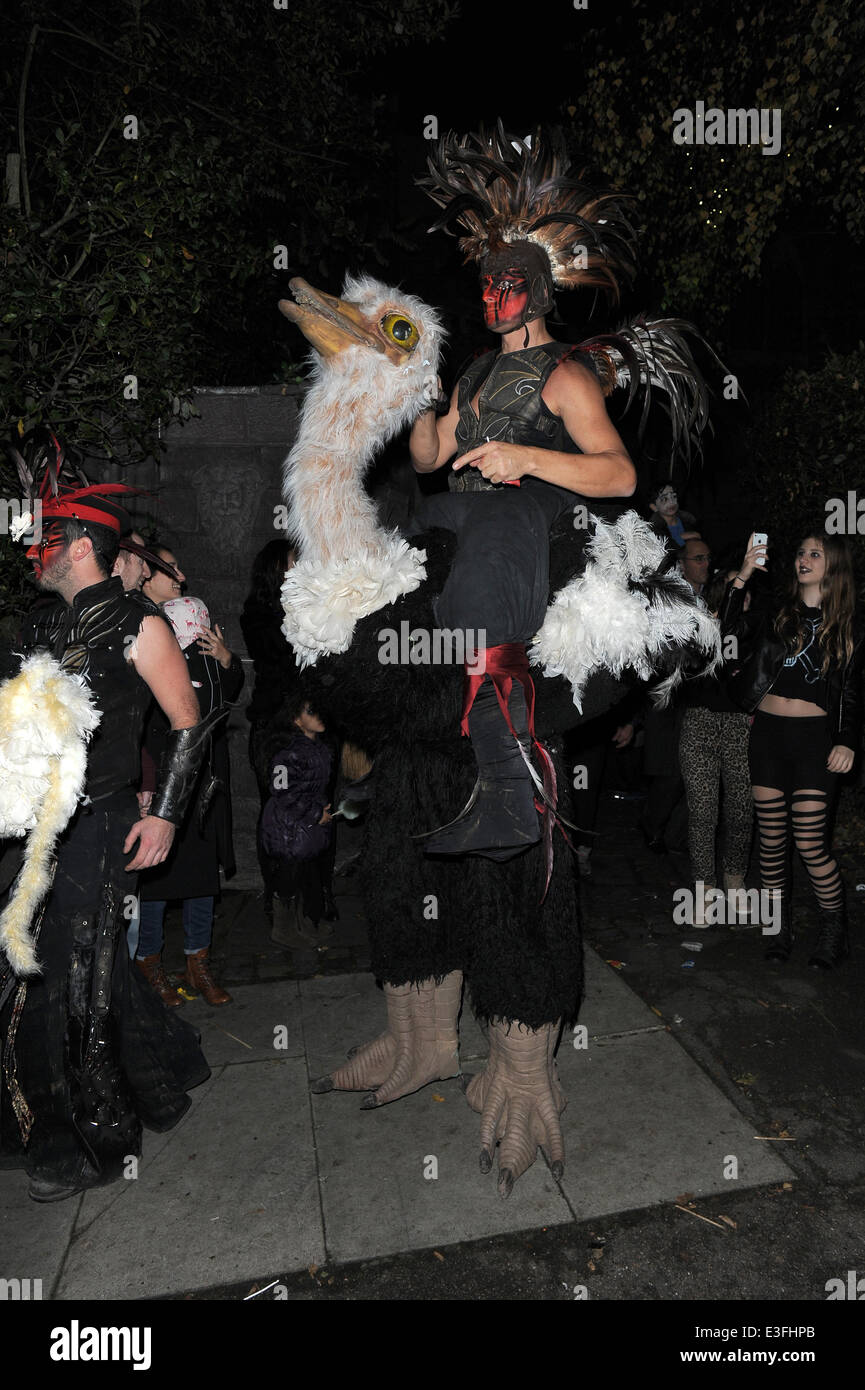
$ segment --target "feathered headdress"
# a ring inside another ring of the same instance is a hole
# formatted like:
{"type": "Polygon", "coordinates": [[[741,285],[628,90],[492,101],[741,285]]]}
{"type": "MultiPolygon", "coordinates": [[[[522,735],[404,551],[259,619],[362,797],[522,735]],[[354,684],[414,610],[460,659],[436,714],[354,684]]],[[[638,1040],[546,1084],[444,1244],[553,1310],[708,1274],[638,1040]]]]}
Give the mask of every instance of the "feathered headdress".
{"type": "Polygon", "coordinates": [[[7,456],[17,471],[25,497],[30,501],[32,513],[38,509],[42,524],[70,519],[101,525],[119,534],[131,527],[131,520],[125,509],[113,498],[135,494],[141,491],[121,483],[90,483],[65,445],[49,426],[39,426],[22,439],[8,442],[6,448],[7,456]],[[68,478],[69,473],[75,477],[74,483],[68,478]]]}
{"type": "Polygon", "coordinates": [[[524,140],[506,133],[500,120],[494,132],[471,134],[462,139],[451,133],[441,139],[428,162],[430,174],[417,182],[444,211],[429,230],[445,229],[453,234],[451,223],[455,221],[468,233],[458,240],[467,260],[480,260],[514,242],[528,241],[546,253],[556,288],[599,287],[619,298],[621,281],[634,275],[636,234],[626,211],[630,198],[611,189],[594,186],[572,168],[561,137],[538,130],[524,140]]]}

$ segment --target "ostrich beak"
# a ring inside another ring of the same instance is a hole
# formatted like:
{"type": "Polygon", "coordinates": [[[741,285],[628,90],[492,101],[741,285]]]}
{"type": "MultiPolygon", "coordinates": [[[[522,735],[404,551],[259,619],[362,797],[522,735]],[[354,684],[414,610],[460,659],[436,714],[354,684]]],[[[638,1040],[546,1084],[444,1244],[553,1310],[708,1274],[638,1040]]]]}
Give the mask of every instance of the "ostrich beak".
{"type": "Polygon", "coordinates": [[[351,346],[361,345],[381,353],[385,352],[385,345],[372,330],[373,326],[363,316],[357,304],[333,297],[316,290],[299,276],[290,281],[289,287],[295,301],[279,300],[279,308],[288,319],[297,325],[311,344],[325,358],[333,356],[351,346]]]}

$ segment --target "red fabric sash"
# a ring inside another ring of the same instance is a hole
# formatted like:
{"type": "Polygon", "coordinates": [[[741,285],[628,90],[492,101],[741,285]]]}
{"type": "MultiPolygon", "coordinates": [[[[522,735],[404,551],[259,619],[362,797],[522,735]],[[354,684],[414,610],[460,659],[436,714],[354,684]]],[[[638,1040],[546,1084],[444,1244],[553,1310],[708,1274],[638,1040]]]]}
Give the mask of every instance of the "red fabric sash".
{"type": "Polygon", "coordinates": [[[482,649],[476,653],[473,662],[466,662],[461,732],[466,737],[470,736],[468,717],[478,691],[487,675],[491,679],[501,711],[511,735],[518,741],[508,707],[514,679],[522,685],[526,701],[528,730],[531,742],[540,760],[544,797],[535,796],[535,807],[542,819],[542,839],[545,853],[546,875],[544,888],[540,903],[544,901],[549,887],[553,864],[553,827],[557,824],[566,841],[570,845],[557,813],[557,781],[553,762],[548,752],[535,736],[535,688],[530,674],[527,650],[523,643],[508,643],[482,649]]]}

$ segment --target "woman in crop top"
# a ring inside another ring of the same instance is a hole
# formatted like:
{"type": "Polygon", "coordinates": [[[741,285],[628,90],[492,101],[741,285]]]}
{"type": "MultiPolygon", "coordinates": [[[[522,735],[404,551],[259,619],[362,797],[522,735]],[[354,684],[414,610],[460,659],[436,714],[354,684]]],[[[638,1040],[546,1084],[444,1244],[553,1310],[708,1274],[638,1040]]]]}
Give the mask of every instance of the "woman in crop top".
{"type": "Polygon", "coordinates": [[[809,964],[826,970],[837,965],[848,952],[843,882],[828,841],[828,819],[839,776],[851,770],[860,743],[864,633],[857,616],[851,552],[845,539],[817,532],[805,538],[797,549],[784,603],[774,619],[749,631],[741,597],[753,573],[765,570],[766,546],[751,546],[730,586],[721,615],[724,631],[752,639],[744,662],[726,686],[733,699],[754,715],[749,746],[750,772],[759,832],[762,887],[772,908],[767,959],[784,962],[793,944],[792,913],[787,863],[790,833],[806,868],[821,911],[821,931],[809,964]]]}

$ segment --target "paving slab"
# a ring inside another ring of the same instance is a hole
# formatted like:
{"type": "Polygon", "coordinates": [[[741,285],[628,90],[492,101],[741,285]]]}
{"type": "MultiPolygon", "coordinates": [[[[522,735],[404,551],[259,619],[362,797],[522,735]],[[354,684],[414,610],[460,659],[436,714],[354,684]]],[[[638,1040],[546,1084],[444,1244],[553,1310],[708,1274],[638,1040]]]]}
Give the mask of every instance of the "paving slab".
{"type": "Polygon", "coordinates": [[[82,1199],[78,1198],[55,1204],[36,1204],[27,1197],[28,1178],[23,1169],[0,1171],[0,1278],[26,1280],[36,1280],[41,1280],[41,1297],[48,1298],[59,1273],[82,1199]]]}
{"type": "Polygon", "coordinates": [[[146,1139],[138,1179],[84,1197],[56,1297],[63,1299],[135,1299],[198,1289],[253,1277],[268,1268],[296,1269],[324,1261],[325,1253],[307,1089],[306,1066],[296,1058],[285,1058],[224,1067],[207,1084],[192,1110],[154,1155],[146,1139]],[[106,1207],[97,1201],[108,1195],[111,1199],[106,1207]]]}
{"type": "MultiPolygon", "coordinates": [[[[351,1261],[592,1218],[674,1200],[686,1191],[698,1197],[786,1179],[791,1174],[775,1148],[755,1140],[753,1128],[613,969],[587,950],[587,997],[579,1019],[589,1031],[587,1048],[564,1036],[558,1066],[570,1102],[563,1117],[567,1157],[564,1183],[555,1185],[543,1160],[522,1177],[507,1203],[496,1195],[495,1176],[478,1170],[478,1117],[470,1111],[457,1081],[447,1079],[381,1110],[361,1112],[358,1092],[309,1097],[307,1081],[338,1066],[350,1046],[379,1035],[385,1023],[384,997],[368,973],[238,986],[233,1005],[213,1011],[200,1000],[186,1006],[186,1015],[199,1029],[214,1076],[194,1092],[189,1114],[169,1135],[147,1135],[137,1177],[51,1208],[29,1203],[23,1172],[0,1172],[5,1277],[42,1278],[44,1294],[66,1299],[151,1297],[255,1279],[266,1268],[288,1274],[314,1263],[351,1261]],[[730,1155],[738,1161],[737,1179],[724,1178],[730,1155]],[[285,1049],[273,1048],[276,1027],[284,1027],[285,1049]]],[[[477,1070],[488,1048],[482,1031],[466,1005],[462,1019],[462,1060],[466,1070],[477,1070]]]]}
{"type": "MultiPolygon", "coordinates": [[[[586,1026],[590,1037],[649,1030],[665,1027],[660,1018],[645,1005],[627,983],[627,974],[609,965],[593,950],[587,947],[585,953],[585,993],[579,1016],[579,1024],[586,1026]]],[[[563,1047],[569,1042],[565,1037],[563,1047]]]]}
{"type": "Polygon", "coordinates": [[[279,1058],[302,1058],[304,1054],[300,998],[297,980],[283,980],[231,987],[232,1003],[213,1008],[200,997],[183,1005],[182,1016],[200,1033],[202,1050],[212,1070],[221,1065],[279,1058]]]}
{"type": "Polygon", "coordinates": [[[348,1261],[567,1222],[572,1216],[545,1163],[537,1163],[521,1180],[507,1203],[497,1195],[495,1171],[483,1176],[478,1169],[478,1116],[470,1111],[457,1080],[436,1083],[398,1103],[373,1111],[360,1111],[360,1093],[333,1093],[314,1099],[315,1126],[327,1242],[331,1260],[348,1261]]]}
{"type": "Polygon", "coordinates": [[[655,1030],[639,1034],[591,1040],[585,1050],[563,1045],[558,1056],[559,1073],[569,1102],[562,1119],[566,1150],[566,1168],[562,1186],[579,1220],[674,1200],[686,1191],[697,1197],[790,1179],[795,1176],[776,1152],[776,1146],[754,1140],[755,1128],[687,1055],[669,1032],[655,1030]],[[736,1158],[736,1178],[725,1178],[725,1164],[730,1173],[729,1156],[736,1158]]]}

